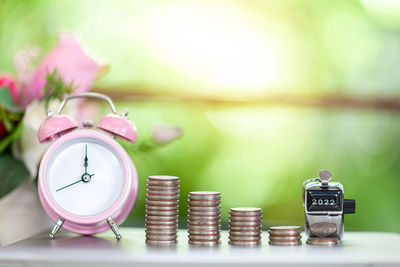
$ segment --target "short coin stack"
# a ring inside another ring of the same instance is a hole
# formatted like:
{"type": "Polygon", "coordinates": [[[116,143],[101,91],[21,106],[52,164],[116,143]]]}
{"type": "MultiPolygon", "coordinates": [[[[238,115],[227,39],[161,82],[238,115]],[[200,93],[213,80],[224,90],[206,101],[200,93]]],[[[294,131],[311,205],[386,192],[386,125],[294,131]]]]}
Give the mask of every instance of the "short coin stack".
{"type": "Polygon", "coordinates": [[[300,245],[302,244],[301,239],[301,230],[300,226],[275,226],[269,228],[269,244],[271,245],[282,246],[295,246],[300,245]]]}
{"type": "Polygon", "coordinates": [[[339,244],[339,239],[336,237],[309,237],[306,242],[308,245],[323,246],[335,246],[339,244]]]}
{"type": "Polygon", "coordinates": [[[221,197],[219,192],[201,191],[194,192],[190,192],[188,196],[188,230],[189,244],[203,246],[214,246],[220,244],[220,207],[221,197]]]}
{"type": "Polygon", "coordinates": [[[177,241],[178,206],[179,200],[179,178],[175,176],[165,176],[158,175],[154,176],[149,176],[147,180],[146,211],[146,243],[156,245],[164,245],[175,244],[177,241]]]}
{"type": "Polygon", "coordinates": [[[244,207],[240,208],[233,208],[230,210],[229,233],[229,244],[233,245],[242,246],[256,246],[261,244],[262,222],[262,208],[244,207]]]}

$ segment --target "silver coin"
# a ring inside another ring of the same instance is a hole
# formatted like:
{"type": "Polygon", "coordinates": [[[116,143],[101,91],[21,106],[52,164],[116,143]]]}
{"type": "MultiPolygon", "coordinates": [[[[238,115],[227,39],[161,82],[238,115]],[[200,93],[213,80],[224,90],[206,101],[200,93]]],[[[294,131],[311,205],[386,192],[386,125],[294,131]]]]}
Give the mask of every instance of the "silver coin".
{"type": "Polygon", "coordinates": [[[246,246],[250,247],[257,246],[261,245],[261,241],[228,241],[228,244],[236,246],[246,246]]]}
{"type": "Polygon", "coordinates": [[[233,216],[238,216],[255,217],[262,216],[262,209],[258,208],[248,207],[240,207],[238,208],[231,208],[229,212],[230,215],[233,216]]]}
{"type": "Polygon", "coordinates": [[[173,221],[171,222],[177,221],[177,216],[155,216],[147,215],[147,213],[145,217],[147,221],[169,221],[167,222],[173,221]]]}
{"type": "Polygon", "coordinates": [[[278,246],[297,246],[302,244],[302,242],[301,241],[287,242],[289,241],[285,242],[280,242],[276,241],[272,242],[270,240],[269,244],[271,245],[278,246]]]}
{"type": "Polygon", "coordinates": [[[229,235],[236,236],[259,236],[263,233],[260,231],[234,231],[230,230],[229,233],[229,235]]]}
{"type": "Polygon", "coordinates": [[[177,228],[173,229],[164,229],[160,230],[146,229],[145,232],[146,234],[161,235],[177,235],[177,228]]]}
{"type": "Polygon", "coordinates": [[[196,230],[188,229],[188,233],[190,234],[197,235],[220,235],[221,231],[219,229],[217,230],[196,230]]]}
{"type": "Polygon", "coordinates": [[[148,180],[165,181],[179,181],[179,177],[175,176],[163,175],[150,175],[152,176],[148,176],[148,180]]]}
{"type": "Polygon", "coordinates": [[[166,191],[173,192],[180,191],[180,187],[179,185],[173,186],[168,186],[154,185],[150,185],[148,184],[146,185],[147,191],[166,191]]]}
{"type": "Polygon", "coordinates": [[[169,206],[161,206],[152,204],[148,204],[146,205],[145,206],[146,210],[164,211],[178,211],[179,205],[169,206]]]}
{"type": "Polygon", "coordinates": [[[174,231],[167,231],[163,230],[165,231],[159,230],[158,231],[152,230],[145,230],[145,232],[146,236],[150,235],[155,236],[171,236],[169,237],[176,236],[177,234],[177,229],[174,231]]]}
{"type": "Polygon", "coordinates": [[[145,222],[151,224],[173,224],[178,222],[178,221],[177,217],[170,219],[163,219],[153,218],[145,217],[145,222]]]}
{"type": "Polygon", "coordinates": [[[158,218],[160,218],[159,220],[173,220],[173,219],[177,220],[179,216],[178,215],[178,214],[163,215],[157,214],[147,213],[146,211],[145,216],[145,218],[152,220],[158,220],[158,218]]]}
{"type": "Polygon", "coordinates": [[[146,227],[148,225],[168,225],[170,226],[177,225],[178,221],[177,220],[171,221],[159,221],[149,220],[145,220],[146,227]]]}
{"type": "Polygon", "coordinates": [[[188,214],[190,216],[220,216],[221,212],[218,210],[216,211],[189,211],[188,214]]]}
{"type": "Polygon", "coordinates": [[[153,230],[170,229],[178,229],[178,224],[176,223],[168,223],[150,222],[145,222],[145,228],[148,230],[153,230]]]}
{"type": "Polygon", "coordinates": [[[251,214],[247,213],[248,214],[233,213],[231,212],[229,213],[230,217],[244,217],[252,219],[253,218],[263,218],[261,213],[256,214],[258,213],[251,214]]]}
{"type": "Polygon", "coordinates": [[[188,236],[189,240],[193,240],[206,241],[219,241],[220,237],[220,235],[199,235],[189,234],[188,236]]]}
{"type": "Polygon", "coordinates": [[[231,207],[230,212],[235,212],[243,214],[244,213],[257,213],[262,212],[262,209],[261,208],[253,207],[235,207],[237,208],[232,208],[231,207]]]}
{"type": "Polygon", "coordinates": [[[216,219],[218,220],[188,220],[188,224],[193,225],[219,225],[221,221],[222,220],[216,219]]]}
{"type": "Polygon", "coordinates": [[[252,237],[248,236],[229,236],[229,240],[232,241],[252,241],[256,242],[261,240],[261,236],[252,237]]]}
{"type": "Polygon", "coordinates": [[[198,231],[207,231],[220,230],[220,225],[193,225],[189,224],[188,227],[189,231],[193,231],[191,230],[198,231]]]}
{"type": "Polygon", "coordinates": [[[314,235],[312,236],[326,237],[333,236],[337,233],[338,229],[337,225],[335,223],[321,222],[319,223],[314,223],[310,225],[310,232],[314,235]]]}
{"type": "Polygon", "coordinates": [[[167,241],[151,240],[146,240],[146,243],[150,245],[175,245],[177,242],[177,240],[167,241]]]}
{"type": "Polygon", "coordinates": [[[268,230],[268,232],[269,234],[274,236],[275,235],[281,236],[296,235],[300,235],[301,233],[301,231],[281,231],[275,230],[277,231],[272,231],[268,230]]]}
{"type": "Polygon", "coordinates": [[[165,241],[175,240],[177,239],[177,235],[176,234],[174,235],[158,235],[156,234],[146,233],[146,239],[151,240],[158,240],[162,241],[167,240],[165,241]]]}
{"type": "Polygon", "coordinates": [[[196,194],[189,194],[188,197],[189,200],[200,201],[220,201],[221,197],[220,195],[216,195],[196,194]]]}
{"type": "Polygon", "coordinates": [[[146,190],[147,193],[160,194],[178,194],[180,193],[180,189],[179,188],[163,187],[163,189],[156,190],[154,189],[150,189],[148,186],[146,190]]]}
{"type": "Polygon", "coordinates": [[[221,196],[220,192],[212,191],[191,191],[193,192],[189,192],[188,196],[197,197],[209,196],[214,197],[219,197],[221,196]]]}
{"type": "Polygon", "coordinates": [[[220,242],[216,242],[200,241],[196,241],[190,240],[187,242],[191,245],[205,247],[212,247],[217,246],[221,243],[220,242]]]}
{"type": "Polygon", "coordinates": [[[219,244],[220,243],[220,239],[219,238],[211,239],[197,239],[189,238],[189,242],[214,242],[219,244]]]}
{"type": "Polygon", "coordinates": [[[188,200],[188,208],[195,207],[220,207],[220,201],[197,201],[188,200]]]}
{"type": "Polygon", "coordinates": [[[153,210],[147,210],[147,208],[145,212],[147,215],[156,216],[178,216],[178,210],[163,211],[153,210]]]}
{"type": "Polygon", "coordinates": [[[179,195],[160,195],[146,194],[146,199],[149,200],[158,200],[165,201],[163,200],[170,201],[177,201],[179,199],[179,195]]]}
{"type": "Polygon", "coordinates": [[[146,225],[146,231],[163,232],[163,231],[168,232],[176,232],[178,228],[177,229],[177,225],[170,226],[162,225],[146,225]]]}
{"type": "Polygon", "coordinates": [[[220,215],[210,216],[199,216],[189,215],[188,218],[190,221],[211,221],[220,220],[221,216],[220,215]]]}
{"type": "Polygon", "coordinates": [[[158,195],[175,196],[179,196],[180,192],[179,190],[175,191],[161,190],[151,190],[147,189],[147,194],[152,195],[158,195]]]}
{"type": "Polygon", "coordinates": [[[179,200],[177,199],[173,199],[169,200],[165,199],[164,200],[158,199],[157,200],[153,199],[146,199],[146,205],[155,206],[175,206],[179,205],[179,200]]]}
{"type": "Polygon", "coordinates": [[[234,226],[230,225],[229,228],[229,230],[234,231],[262,231],[262,227],[261,225],[253,226],[234,226]]]}
{"type": "Polygon", "coordinates": [[[269,233],[269,236],[272,237],[300,237],[301,235],[300,233],[290,234],[281,234],[269,233]]]}
{"type": "Polygon", "coordinates": [[[220,226],[220,221],[188,221],[188,224],[191,226],[220,226]]]}
{"type": "Polygon", "coordinates": [[[272,242],[277,241],[297,241],[301,240],[301,236],[290,236],[282,237],[284,236],[278,237],[273,237],[269,236],[269,240],[272,242]]]}
{"type": "Polygon", "coordinates": [[[169,181],[153,180],[147,180],[147,185],[151,186],[155,186],[170,187],[178,187],[179,185],[179,181],[169,181]]]}
{"type": "Polygon", "coordinates": [[[274,231],[301,231],[301,230],[300,226],[274,226],[269,228],[269,231],[273,232],[274,231]]]}
{"type": "Polygon", "coordinates": [[[172,185],[176,186],[180,184],[180,181],[178,180],[170,180],[154,179],[147,179],[146,183],[149,185],[163,186],[165,185],[172,186],[172,185]]]}
{"type": "Polygon", "coordinates": [[[150,236],[147,234],[146,235],[146,240],[150,240],[165,241],[172,241],[177,239],[177,235],[173,236],[167,236],[163,235],[165,236],[154,235],[150,236]]]}
{"type": "Polygon", "coordinates": [[[230,216],[229,218],[231,222],[260,222],[260,223],[262,222],[262,218],[260,217],[245,217],[239,216],[241,217],[237,216],[230,216]]]}
{"type": "MultiPolygon", "coordinates": [[[[179,190],[179,184],[178,186],[169,184],[168,186],[168,184],[164,185],[158,184],[155,185],[147,184],[147,187],[159,186],[164,188],[165,191],[174,191],[179,190]]],[[[147,190],[146,191],[147,193],[147,190]]]]}
{"type": "Polygon", "coordinates": [[[260,226],[262,225],[261,221],[247,222],[240,222],[230,221],[229,224],[230,226],[239,227],[237,226],[241,227],[256,226],[260,226]]]}
{"type": "Polygon", "coordinates": [[[220,212],[220,207],[219,205],[217,206],[202,206],[198,207],[194,206],[190,206],[189,205],[188,210],[189,214],[191,212],[220,212]]]}
{"type": "Polygon", "coordinates": [[[174,186],[164,186],[160,185],[146,184],[146,186],[147,190],[166,191],[178,191],[180,186],[179,184],[175,184],[174,186]]]}
{"type": "MultiPolygon", "coordinates": [[[[146,195],[146,201],[156,201],[160,203],[161,204],[163,202],[172,202],[177,201],[175,202],[179,203],[179,197],[166,196],[165,194],[164,196],[158,195],[146,195]]],[[[163,205],[165,205],[164,203],[163,205]]]]}
{"type": "Polygon", "coordinates": [[[309,237],[306,242],[309,245],[326,246],[335,246],[339,244],[339,239],[335,237],[309,237]]]}
{"type": "Polygon", "coordinates": [[[177,206],[179,202],[178,200],[167,201],[163,200],[150,200],[146,199],[146,205],[151,206],[158,206],[162,207],[167,206],[177,206]]]}

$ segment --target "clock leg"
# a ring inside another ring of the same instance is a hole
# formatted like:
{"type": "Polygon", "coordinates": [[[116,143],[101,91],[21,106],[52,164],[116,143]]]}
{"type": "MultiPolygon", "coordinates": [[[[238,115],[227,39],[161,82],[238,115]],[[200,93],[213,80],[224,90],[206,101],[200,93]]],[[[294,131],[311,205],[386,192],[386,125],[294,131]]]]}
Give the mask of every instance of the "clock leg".
{"type": "Polygon", "coordinates": [[[54,226],[50,234],[49,233],[49,238],[52,239],[53,239],[58,232],[61,228],[64,222],[64,220],[60,218],[59,218],[55,225],[54,226]]]}
{"type": "Polygon", "coordinates": [[[108,225],[109,225],[111,230],[112,230],[115,235],[118,241],[119,240],[123,237],[122,236],[121,233],[120,233],[118,228],[113,219],[111,218],[113,217],[109,217],[107,220],[108,225]]]}

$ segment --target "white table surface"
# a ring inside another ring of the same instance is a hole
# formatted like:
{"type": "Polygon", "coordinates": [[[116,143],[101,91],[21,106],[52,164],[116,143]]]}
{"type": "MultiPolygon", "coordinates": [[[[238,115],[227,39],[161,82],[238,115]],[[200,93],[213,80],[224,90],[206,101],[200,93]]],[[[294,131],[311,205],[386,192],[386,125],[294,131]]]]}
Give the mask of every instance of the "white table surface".
{"type": "Polygon", "coordinates": [[[98,267],[105,266],[221,266],[247,266],[251,265],[276,266],[329,266],[400,266],[400,235],[395,233],[347,232],[341,245],[336,247],[317,247],[306,245],[303,237],[303,245],[296,247],[278,247],[268,245],[267,232],[263,232],[263,243],[260,247],[252,248],[244,248],[234,247],[227,244],[228,233],[223,230],[221,246],[214,248],[204,248],[192,247],[187,244],[187,233],[184,229],[179,231],[179,241],[177,245],[169,248],[157,248],[146,246],[144,239],[144,228],[120,228],[124,238],[117,242],[111,231],[91,237],[62,232],[53,240],[49,240],[46,233],[21,241],[0,249],[0,266],[94,266],[98,267]]]}

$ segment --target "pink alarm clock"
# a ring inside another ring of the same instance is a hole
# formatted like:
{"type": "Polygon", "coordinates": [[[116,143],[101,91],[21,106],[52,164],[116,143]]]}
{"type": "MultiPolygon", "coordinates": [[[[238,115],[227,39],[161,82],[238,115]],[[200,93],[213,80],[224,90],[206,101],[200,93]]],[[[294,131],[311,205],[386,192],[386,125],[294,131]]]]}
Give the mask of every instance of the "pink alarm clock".
{"type": "Polygon", "coordinates": [[[55,115],[50,112],[38,131],[39,142],[47,142],[55,140],[44,154],[40,164],[38,184],[38,189],[40,200],[45,211],[56,224],[48,237],[54,238],[61,227],[72,232],[86,235],[99,233],[111,228],[118,240],[122,238],[117,226],[128,216],[136,200],[138,189],[138,181],[136,169],[129,155],[114,138],[119,137],[132,142],[136,141],[137,134],[135,125],[127,119],[127,113],[118,114],[114,105],[110,98],[98,93],[84,93],[69,96],[63,101],[55,115]],[[93,122],[84,122],[82,127],[78,127],[77,123],[69,116],[60,114],[68,101],[77,98],[93,98],[106,100],[111,108],[112,113],[102,118],[93,130],[93,122]]]}

